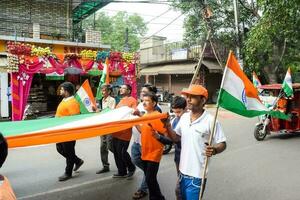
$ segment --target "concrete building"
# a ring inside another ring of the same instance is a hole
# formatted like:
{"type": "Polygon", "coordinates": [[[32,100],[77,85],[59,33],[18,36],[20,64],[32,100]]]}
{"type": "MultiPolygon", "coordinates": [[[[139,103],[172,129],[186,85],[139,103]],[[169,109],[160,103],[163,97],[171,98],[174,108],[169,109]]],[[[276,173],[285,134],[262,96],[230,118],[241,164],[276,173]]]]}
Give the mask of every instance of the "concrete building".
{"type": "MultiPolygon", "coordinates": [[[[164,37],[154,36],[148,39],[141,39],[140,56],[141,54],[141,69],[139,73],[141,77],[142,82],[149,82],[157,86],[159,90],[166,91],[179,95],[181,90],[188,87],[194,74],[202,48],[200,45],[187,47],[182,43],[172,43],[166,44],[163,42],[167,39],[164,37]]],[[[204,54],[204,58],[198,75],[197,76],[197,83],[204,85],[209,90],[209,102],[214,102],[216,99],[216,93],[218,90],[221,82],[223,70],[221,66],[218,63],[209,45],[204,54]]]]}
{"type": "Polygon", "coordinates": [[[68,0],[0,0],[0,75],[1,79],[0,83],[1,95],[0,107],[1,117],[8,117],[8,111],[7,93],[8,83],[8,74],[5,68],[7,65],[7,52],[6,47],[8,41],[15,41],[33,44],[42,47],[50,47],[53,52],[58,54],[71,53],[79,53],[82,49],[101,50],[109,50],[110,46],[101,44],[101,37],[100,32],[92,30],[84,32],[81,27],[82,20],[109,3],[110,1],[104,0],[106,1],[68,0]]]}

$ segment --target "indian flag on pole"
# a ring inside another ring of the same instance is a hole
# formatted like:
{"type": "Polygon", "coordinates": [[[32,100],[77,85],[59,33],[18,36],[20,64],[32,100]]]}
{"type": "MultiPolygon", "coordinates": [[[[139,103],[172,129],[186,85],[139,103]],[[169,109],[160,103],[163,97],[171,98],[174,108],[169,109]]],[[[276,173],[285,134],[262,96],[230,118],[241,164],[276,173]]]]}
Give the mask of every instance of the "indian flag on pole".
{"type": "Polygon", "coordinates": [[[240,115],[247,117],[252,117],[261,115],[265,114],[269,114],[275,117],[284,119],[288,119],[288,116],[283,113],[279,111],[270,111],[263,105],[259,99],[257,91],[254,86],[241,69],[238,62],[231,51],[229,55],[224,73],[222,79],[221,88],[218,99],[218,105],[228,110],[240,115]]]}
{"type": "Polygon", "coordinates": [[[102,98],[102,94],[101,87],[104,83],[107,84],[109,84],[109,61],[107,57],[103,68],[103,69],[101,77],[97,90],[96,98],[99,100],[102,98]]]}
{"type": "Polygon", "coordinates": [[[290,68],[288,68],[288,70],[284,79],[282,86],[282,88],[287,97],[289,97],[293,96],[292,80],[291,75],[290,68]]]}
{"type": "Polygon", "coordinates": [[[252,81],[255,88],[260,92],[263,90],[258,88],[261,86],[261,83],[257,76],[255,72],[253,70],[252,77],[252,81]]]}
{"type": "Polygon", "coordinates": [[[255,72],[253,71],[252,77],[253,79],[253,84],[255,88],[259,88],[257,87],[261,86],[261,83],[257,76],[255,72]]]}
{"type": "Polygon", "coordinates": [[[81,113],[86,113],[93,112],[93,107],[96,107],[96,103],[88,80],[85,80],[85,81],[82,85],[78,90],[75,95],[75,99],[79,102],[80,106],[80,109],[81,113]]]}

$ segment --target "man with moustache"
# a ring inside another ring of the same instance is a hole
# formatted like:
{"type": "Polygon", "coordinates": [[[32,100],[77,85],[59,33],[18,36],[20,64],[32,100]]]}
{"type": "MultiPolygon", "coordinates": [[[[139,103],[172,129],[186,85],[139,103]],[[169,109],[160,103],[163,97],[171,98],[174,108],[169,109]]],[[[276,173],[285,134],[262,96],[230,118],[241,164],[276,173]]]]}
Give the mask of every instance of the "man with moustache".
{"type": "MultiPolygon", "coordinates": [[[[100,174],[105,173],[110,171],[108,159],[108,155],[109,151],[108,150],[112,151],[111,137],[110,133],[109,135],[100,136],[101,139],[100,150],[101,159],[103,167],[102,169],[96,172],[96,174],[100,174]]],[[[101,86],[101,90],[103,98],[101,99],[100,104],[100,109],[102,110],[107,108],[111,109],[111,110],[115,108],[116,104],[116,103],[115,99],[111,96],[111,86],[106,84],[101,86]]]]}
{"type": "MultiPolygon", "coordinates": [[[[134,175],[136,168],[134,164],[133,164],[130,156],[126,149],[128,149],[132,133],[132,129],[131,128],[119,132],[113,133],[112,134],[112,140],[113,152],[116,165],[118,169],[118,173],[114,174],[112,178],[130,178],[134,175]]],[[[115,108],[118,108],[124,106],[128,106],[128,107],[136,109],[137,105],[137,103],[136,99],[131,96],[131,93],[132,89],[130,85],[125,84],[120,87],[120,94],[122,98],[115,108]]]]}
{"type": "Polygon", "coordinates": [[[176,142],[181,139],[181,149],[179,169],[179,181],[181,194],[183,200],[198,200],[199,198],[202,179],[202,175],[204,168],[205,156],[211,157],[213,155],[220,153],[226,149],[226,138],[218,121],[216,124],[215,134],[212,145],[207,146],[210,134],[212,134],[212,128],[214,117],[205,110],[204,106],[208,97],[208,93],[206,89],[200,85],[191,85],[188,89],[182,91],[182,94],[186,95],[187,103],[187,107],[190,111],[183,114],[174,131],[171,126],[170,122],[166,121],[166,126],[170,137],[176,142]]]}

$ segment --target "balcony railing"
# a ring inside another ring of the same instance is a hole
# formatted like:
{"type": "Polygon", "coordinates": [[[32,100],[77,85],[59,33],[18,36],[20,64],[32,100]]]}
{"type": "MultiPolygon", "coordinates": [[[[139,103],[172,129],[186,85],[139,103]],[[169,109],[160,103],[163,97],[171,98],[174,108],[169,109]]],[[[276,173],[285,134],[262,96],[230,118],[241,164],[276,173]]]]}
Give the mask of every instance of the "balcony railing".
{"type": "MultiPolygon", "coordinates": [[[[168,62],[180,60],[196,60],[199,58],[202,51],[202,47],[201,45],[197,45],[186,47],[185,43],[175,42],[177,43],[172,43],[146,48],[140,50],[141,58],[141,64],[147,64],[163,62],[168,62]]],[[[210,45],[208,45],[204,53],[204,58],[208,58],[212,59],[215,58],[213,51],[210,45]]],[[[226,54],[226,49],[219,46],[215,47],[217,48],[218,53],[222,56],[226,54]]]]}

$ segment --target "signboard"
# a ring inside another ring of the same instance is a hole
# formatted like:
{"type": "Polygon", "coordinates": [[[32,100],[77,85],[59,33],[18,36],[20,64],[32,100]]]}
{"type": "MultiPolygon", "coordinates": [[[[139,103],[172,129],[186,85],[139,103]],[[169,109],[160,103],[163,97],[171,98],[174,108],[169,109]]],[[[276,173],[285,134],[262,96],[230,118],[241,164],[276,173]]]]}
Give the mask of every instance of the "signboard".
{"type": "Polygon", "coordinates": [[[176,49],[172,50],[172,60],[183,60],[187,59],[187,49],[176,49]]]}

